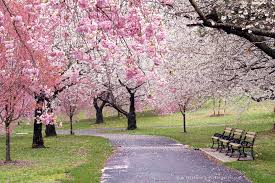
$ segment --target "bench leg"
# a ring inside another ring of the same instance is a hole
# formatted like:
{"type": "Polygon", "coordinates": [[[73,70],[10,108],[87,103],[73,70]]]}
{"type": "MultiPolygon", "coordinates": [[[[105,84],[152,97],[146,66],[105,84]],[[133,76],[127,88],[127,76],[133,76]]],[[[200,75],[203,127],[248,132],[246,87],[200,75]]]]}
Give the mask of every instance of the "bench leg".
{"type": "Polygon", "coordinates": [[[230,145],[227,146],[226,156],[228,156],[231,149],[230,150],[230,145]]]}
{"type": "Polygon", "coordinates": [[[212,139],[212,144],[211,148],[215,147],[214,146],[214,139],[212,139]]]}
{"type": "Polygon", "coordinates": [[[216,150],[219,151],[221,145],[220,141],[217,141],[217,146],[216,150]]]}
{"type": "Polygon", "coordinates": [[[219,152],[222,152],[223,148],[224,150],[224,145],[222,141],[219,147],[219,152]]]}
{"type": "Polygon", "coordinates": [[[253,147],[251,147],[251,155],[253,159],[254,160],[255,160],[253,147]]]}
{"type": "Polygon", "coordinates": [[[242,150],[244,157],[247,157],[247,153],[245,151],[245,147],[243,147],[242,150]]]}
{"type": "Polygon", "coordinates": [[[239,153],[238,158],[238,162],[240,160],[242,152],[241,149],[241,147],[238,147],[238,151],[239,153]]]}
{"type": "Polygon", "coordinates": [[[215,142],[213,138],[212,140],[212,147],[210,148],[214,148],[215,142]]]}
{"type": "Polygon", "coordinates": [[[234,152],[234,150],[232,146],[230,147],[231,151],[230,157],[232,157],[234,152]]]}

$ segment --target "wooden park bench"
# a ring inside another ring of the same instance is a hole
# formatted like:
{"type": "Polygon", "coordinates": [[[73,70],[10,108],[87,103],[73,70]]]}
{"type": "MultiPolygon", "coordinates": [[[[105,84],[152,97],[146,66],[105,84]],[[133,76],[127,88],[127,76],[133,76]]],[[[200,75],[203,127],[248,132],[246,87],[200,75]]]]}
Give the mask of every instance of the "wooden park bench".
{"type": "Polygon", "coordinates": [[[210,148],[214,148],[215,144],[217,144],[217,150],[220,148],[219,143],[220,145],[219,140],[221,139],[225,139],[229,138],[232,134],[233,128],[226,127],[223,132],[224,133],[219,134],[221,133],[216,133],[211,137],[212,139],[212,147],[210,148]]]}
{"type": "Polygon", "coordinates": [[[228,155],[230,149],[229,148],[229,143],[240,143],[242,139],[245,132],[244,130],[240,129],[234,129],[231,136],[227,137],[228,138],[219,139],[219,144],[220,152],[226,148],[227,148],[226,155],[228,155]]]}
{"type": "Polygon", "coordinates": [[[254,155],[254,151],[253,150],[254,144],[256,137],[256,132],[246,132],[244,139],[239,142],[233,142],[233,141],[229,143],[229,149],[231,153],[231,158],[233,155],[234,151],[238,150],[239,155],[238,156],[238,160],[240,159],[242,155],[245,157],[247,156],[247,152],[244,150],[249,149],[250,149],[250,155],[252,156],[253,160],[255,159],[254,155]]]}

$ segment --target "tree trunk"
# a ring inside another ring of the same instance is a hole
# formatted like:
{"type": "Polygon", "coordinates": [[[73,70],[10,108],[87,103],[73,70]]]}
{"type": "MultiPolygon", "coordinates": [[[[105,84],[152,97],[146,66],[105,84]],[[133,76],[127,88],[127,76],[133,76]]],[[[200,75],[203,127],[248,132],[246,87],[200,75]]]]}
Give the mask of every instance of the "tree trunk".
{"type": "Polygon", "coordinates": [[[136,121],[135,105],[135,95],[134,93],[130,93],[130,107],[129,112],[127,116],[128,120],[128,125],[127,130],[135,130],[137,128],[136,121]]]}
{"type": "Polygon", "coordinates": [[[213,98],[213,116],[215,116],[216,115],[215,106],[216,105],[215,98],[213,98]]]}
{"type": "Polygon", "coordinates": [[[186,130],[186,108],[184,105],[182,116],[183,114],[183,125],[184,133],[188,132],[186,130]]]}
{"type": "Polygon", "coordinates": [[[218,106],[218,116],[220,116],[221,103],[221,99],[219,99],[218,106]]]}
{"type": "Polygon", "coordinates": [[[6,125],[5,129],[6,131],[6,155],[5,162],[10,162],[11,161],[10,148],[10,130],[9,125],[6,125]]]}
{"type": "Polygon", "coordinates": [[[99,106],[97,102],[98,102],[98,98],[94,98],[93,103],[94,107],[96,111],[96,124],[100,124],[104,122],[103,111],[103,109],[106,103],[105,101],[102,101],[102,104],[99,106]]]}
{"type": "Polygon", "coordinates": [[[55,125],[53,124],[49,124],[47,125],[46,126],[45,132],[46,136],[47,137],[54,136],[58,136],[57,135],[55,128],[55,125]]]}
{"type": "Polygon", "coordinates": [[[73,116],[70,116],[70,134],[73,135],[74,134],[73,131],[73,116]]]}
{"type": "Polygon", "coordinates": [[[42,135],[42,124],[39,120],[38,118],[42,115],[42,108],[38,108],[36,109],[35,110],[35,116],[34,125],[33,142],[32,147],[35,148],[45,148],[44,143],[42,135]]]}
{"type": "Polygon", "coordinates": [[[128,119],[128,125],[127,130],[135,130],[137,128],[136,123],[136,117],[135,113],[129,113],[127,117],[128,119]]]}
{"type": "Polygon", "coordinates": [[[96,124],[100,124],[104,122],[103,115],[103,108],[100,108],[100,107],[96,109],[96,124]]]}
{"type": "Polygon", "coordinates": [[[224,103],[224,116],[226,114],[226,110],[227,100],[225,98],[224,103]]]}
{"type": "MultiPolygon", "coordinates": [[[[55,130],[55,125],[53,124],[49,124],[47,125],[46,126],[45,132],[46,136],[46,137],[55,136],[57,136],[56,129],[55,130]]],[[[48,102],[47,105],[47,109],[52,111],[53,113],[52,105],[51,101],[52,103],[52,101],[48,99],[47,102],[48,102]]]]}
{"type": "Polygon", "coordinates": [[[38,124],[35,121],[34,126],[33,142],[32,147],[35,148],[42,148],[44,147],[44,143],[42,135],[42,123],[38,124]]]}

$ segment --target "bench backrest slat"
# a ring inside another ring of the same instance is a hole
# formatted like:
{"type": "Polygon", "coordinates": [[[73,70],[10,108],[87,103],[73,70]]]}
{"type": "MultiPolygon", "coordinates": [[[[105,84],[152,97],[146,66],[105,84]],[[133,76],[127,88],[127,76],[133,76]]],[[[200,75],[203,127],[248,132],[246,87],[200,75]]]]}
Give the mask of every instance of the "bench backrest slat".
{"type": "Polygon", "coordinates": [[[245,130],[239,129],[235,129],[234,132],[244,133],[242,132],[245,130]]]}
{"type": "Polygon", "coordinates": [[[249,139],[252,141],[254,141],[256,137],[256,132],[247,132],[245,136],[246,140],[249,139]]]}
{"type": "Polygon", "coordinates": [[[232,130],[233,128],[226,127],[225,130],[233,131],[232,130]]]}
{"type": "Polygon", "coordinates": [[[246,135],[247,138],[251,138],[251,139],[255,138],[255,135],[251,135],[247,134],[246,135]]]}
{"type": "Polygon", "coordinates": [[[224,130],[225,133],[231,133],[233,131],[231,130],[224,130]]]}
{"type": "Polygon", "coordinates": [[[257,133],[255,132],[247,132],[245,135],[244,140],[242,141],[251,143],[250,146],[253,146],[256,138],[257,133]]]}
{"type": "Polygon", "coordinates": [[[232,134],[233,128],[226,127],[224,130],[223,135],[231,136],[232,134]]]}
{"type": "Polygon", "coordinates": [[[248,135],[251,135],[256,136],[257,133],[255,132],[247,132],[248,135]]]}
{"type": "Polygon", "coordinates": [[[244,134],[244,130],[239,129],[235,129],[233,133],[233,137],[236,139],[241,139],[242,138],[244,134]]]}

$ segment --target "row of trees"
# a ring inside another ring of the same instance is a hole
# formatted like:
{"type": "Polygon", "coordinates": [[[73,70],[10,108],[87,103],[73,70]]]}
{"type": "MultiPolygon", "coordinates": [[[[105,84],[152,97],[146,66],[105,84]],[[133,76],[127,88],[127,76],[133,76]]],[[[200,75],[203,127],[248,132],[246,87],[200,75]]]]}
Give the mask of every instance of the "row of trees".
{"type": "MultiPolygon", "coordinates": [[[[62,1],[48,0],[44,1],[28,0],[16,1],[0,0],[0,41],[1,45],[0,76],[0,119],[6,130],[6,161],[10,161],[10,124],[25,115],[30,114],[35,107],[35,116],[39,116],[37,112],[43,105],[55,109],[61,105],[69,116],[71,121],[77,109],[86,106],[94,106],[96,110],[96,121],[100,124],[103,120],[102,110],[106,106],[112,107],[128,118],[128,130],[136,130],[136,108],[141,108],[149,103],[161,113],[178,111],[182,111],[184,123],[186,111],[196,109],[210,96],[217,96],[221,97],[241,92],[245,92],[255,100],[274,99],[274,34],[274,16],[271,9],[272,5],[269,1],[248,0],[238,1],[196,1],[192,0],[178,1],[115,1],[111,0],[93,2],[86,0],[70,0],[62,1]]],[[[41,124],[34,121],[34,129],[33,148],[44,147],[41,124]]],[[[54,135],[56,129],[52,126],[46,126],[48,135],[54,135]]]]}
{"type": "Polygon", "coordinates": [[[168,50],[167,61],[161,70],[164,76],[164,81],[165,91],[171,91],[163,93],[161,89],[157,89],[156,93],[161,96],[156,105],[162,113],[181,111],[183,115],[184,127],[185,132],[185,111],[196,109],[206,100],[210,98],[225,98],[244,93],[257,102],[268,99],[274,99],[274,62],[274,14],[272,8],[275,2],[253,0],[231,1],[213,1],[187,0],[185,1],[175,1],[169,5],[166,11],[166,15],[168,19],[173,19],[173,21],[169,21],[167,32],[168,50]]]}
{"type": "MultiPolygon", "coordinates": [[[[1,124],[5,125],[7,143],[6,144],[6,161],[10,161],[10,124],[35,108],[35,117],[37,117],[41,106],[45,105],[49,108],[54,107],[52,103],[60,98],[62,92],[69,97],[73,104],[80,97],[82,101],[86,99],[82,93],[73,89],[87,87],[95,98],[99,97],[101,93],[113,86],[113,81],[104,79],[109,75],[105,71],[108,67],[109,61],[119,65],[114,74],[118,74],[114,82],[124,83],[123,88],[138,87],[143,80],[141,73],[141,58],[146,56],[148,61],[154,65],[160,58],[161,48],[159,44],[163,39],[161,19],[151,7],[150,2],[131,2],[101,1],[93,2],[84,0],[78,1],[73,0],[59,1],[42,1],[30,0],[16,1],[0,0],[1,38],[1,61],[0,108],[1,124]],[[76,100],[72,100],[72,94],[77,95],[76,100]],[[98,80],[100,78],[105,80],[98,80]]],[[[41,131],[41,124],[35,120],[33,144],[34,148],[44,147],[41,131]]],[[[72,107],[69,112],[75,111],[72,107]]],[[[131,129],[136,128],[133,124],[131,129]]],[[[66,106],[74,106],[69,104],[66,106]]]]}

